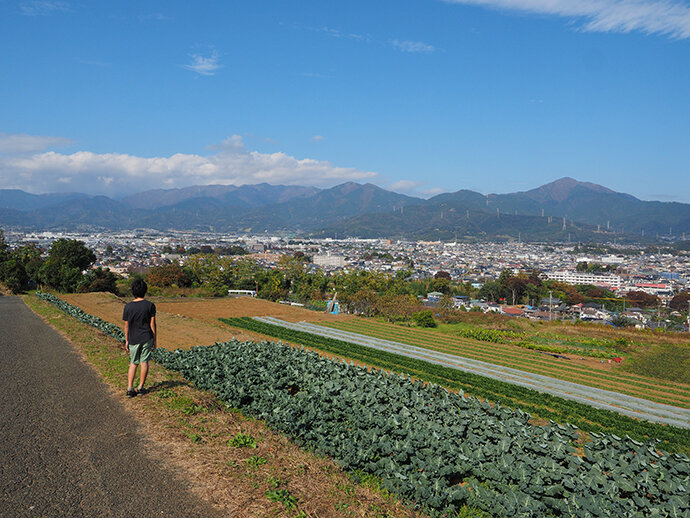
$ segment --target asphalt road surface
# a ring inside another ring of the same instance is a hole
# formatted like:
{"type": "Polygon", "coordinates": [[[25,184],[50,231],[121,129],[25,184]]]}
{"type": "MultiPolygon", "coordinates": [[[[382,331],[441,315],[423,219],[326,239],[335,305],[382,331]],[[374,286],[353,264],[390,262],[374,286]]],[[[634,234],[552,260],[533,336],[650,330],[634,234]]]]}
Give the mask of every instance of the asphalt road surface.
{"type": "Polygon", "coordinates": [[[613,411],[640,419],[686,428],[690,428],[690,410],[683,408],[662,404],[623,394],[591,387],[485,362],[429,350],[398,342],[374,338],[369,336],[330,328],[305,322],[295,323],[286,322],[273,317],[254,317],[256,320],[297,330],[350,342],[410,357],[503,381],[545,393],[580,402],[595,407],[613,411]]]}
{"type": "MultiPolygon", "coordinates": [[[[13,517],[140,516],[211,517],[223,515],[193,494],[187,484],[145,452],[146,438],[137,430],[136,423],[90,367],[83,362],[70,344],[32,312],[18,297],[0,297],[0,379],[2,383],[0,394],[0,517],[13,517]]],[[[137,404],[135,398],[125,404],[137,404]]]]}

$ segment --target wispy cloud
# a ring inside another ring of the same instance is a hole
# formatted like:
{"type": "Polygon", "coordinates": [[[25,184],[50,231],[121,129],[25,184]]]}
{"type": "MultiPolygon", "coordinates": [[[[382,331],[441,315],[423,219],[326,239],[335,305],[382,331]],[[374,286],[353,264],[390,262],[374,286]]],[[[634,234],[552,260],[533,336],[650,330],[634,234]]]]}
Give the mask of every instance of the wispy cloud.
{"type": "Polygon", "coordinates": [[[419,191],[425,196],[430,197],[447,192],[442,189],[437,187],[435,188],[430,188],[425,190],[419,191]]]}
{"type": "Polygon", "coordinates": [[[51,148],[64,147],[74,143],[69,139],[61,137],[41,136],[22,134],[0,133],[0,153],[10,155],[19,155],[29,153],[41,152],[51,148]]]}
{"type": "Polygon", "coordinates": [[[46,16],[61,12],[68,12],[70,8],[69,4],[61,1],[45,0],[27,0],[20,3],[19,7],[21,14],[28,16],[46,16]]]}
{"type": "Polygon", "coordinates": [[[316,28],[311,28],[310,30],[323,33],[335,38],[343,38],[366,43],[370,42],[372,40],[369,36],[362,34],[344,31],[334,28],[326,26],[316,28]]]}
{"type": "MultiPolygon", "coordinates": [[[[64,154],[51,151],[29,155],[0,155],[0,188],[18,188],[33,192],[59,192],[79,186],[79,190],[86,193],[116,195],[160,187],[171,188],[193,185],[226,184],[240,185],[265,182],[274,184],[313,185],[326,187],[347,181],[371,180],[377,173],[346,167],[339,167],[328,162],[307,158],[299,159],[281,152],[273,153],[262,153],[246,149],[242,136],[234,135],[214,147],[215,153],[208,156],[178,153],[167,157],[143,157],[117,153],[98,154],[87,151],[64,154]]],[[[53,137],[32,137],[36,139],[44,139],[53,137]]],[[[36,140],[33,147],[39,146],[36,140]]]]}
{"type": "Polygon", "coordinates": [[[391,45],[395,48],[403,52],[414,53],[431,53],[435,51],[435,46],[420,41],[400,40],[391,40],[391,45]]]}
{"type": "Polygon", "coordinates": [[[483,6],[498,9],[559,16],[576,19],[583,19],[582,29],[587,31],[602,32],[628,32],[637,31],[648,34],[661,34],[680,39],[690,38],[690,5],[679,0],[443,0],[448,3],[483,6]]]}
{"type": "Polygon", "coordinates": [[[321,135],[315,135],[310,139],[314,142],[320,142],[324,140],[324,137],[321,135]]]}
{"type": "Polygon", "coordinates": [[[410,192],[417,189],[421,184],[421,182],[412,181],[408,180],[400,180],[389,185],[389,188],[394,191],[409,193],[410,192]]]}
{"type": "Polygon", "coordinates": [[[223,65],[219,64],[219,56],[217,51],[213,50],[209,56],[205,56],[198,54],[190,54],[189,56],[192,60],[191,64],[180,65],[181,67],[201,75],[210,76],[215,75],[216,71],[223,67],[223,65]]]}

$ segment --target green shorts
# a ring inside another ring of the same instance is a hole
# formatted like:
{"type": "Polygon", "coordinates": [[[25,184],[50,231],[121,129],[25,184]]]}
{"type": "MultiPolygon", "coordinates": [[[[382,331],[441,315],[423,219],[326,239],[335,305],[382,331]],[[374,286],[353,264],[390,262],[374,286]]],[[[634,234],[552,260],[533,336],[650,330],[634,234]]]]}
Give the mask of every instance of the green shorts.
{"type": "Polygon", "coordinates": [[[152,352],[153,348],[153,339],[146,342],[139,344],[130,344],[129,347],[130,359],[130,363],[135,364],[143,363],[148,362],[152,352]]]}

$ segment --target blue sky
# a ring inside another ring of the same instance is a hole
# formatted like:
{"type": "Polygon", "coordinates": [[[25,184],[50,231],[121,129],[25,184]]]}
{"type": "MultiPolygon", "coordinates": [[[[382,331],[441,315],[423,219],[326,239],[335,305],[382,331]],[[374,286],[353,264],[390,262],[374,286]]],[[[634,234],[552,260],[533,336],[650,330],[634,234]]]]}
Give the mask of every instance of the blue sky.
{"type": "Polygon", "coordinates": [[[18,188],[33,192],[75,191],[116,196],[147,189],[215,183],[266,183],[329,186],[352,180],[420,196],[461,189],[500,193],[527,190],[567,175],[647,199],[690,203],[690,3],[683,0],[570,0],[226,1],[133,1],[101,2],[0,0],[0,188],[18,188]]]}

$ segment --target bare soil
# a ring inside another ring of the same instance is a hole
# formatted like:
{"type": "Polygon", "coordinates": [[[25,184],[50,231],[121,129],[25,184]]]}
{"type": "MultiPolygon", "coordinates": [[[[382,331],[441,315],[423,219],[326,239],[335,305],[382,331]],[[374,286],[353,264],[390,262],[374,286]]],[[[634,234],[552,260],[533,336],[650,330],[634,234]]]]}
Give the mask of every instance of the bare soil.
{"type": "MultiPolygon", "coordinates": [[[[372,517],[383,518],[424,516],[405,507],[386,492],[367,485],[354,483],[333,460],[300,449],[286,437],[267,428],[264,423],[228,409],[212,395],[194,388],[178,374],[153,365],[148,380],[149,394],[129,400],[124,395],[127,360],[116,341],[65,315],[43,301],[35,300],[26,301],[50,323],[62,331],[104,377],[111,388],[111,394],[138,422],[151,441],[149,455],[174,470],[183,479],[187,480],[194,493],[224,511],[227,516],[289,518],[300,515],[311,517],[372,517]],[[275,489],[286,490],[297,499],[296,508],[291,508],[269,499],[267,492],[275,489]],[[256,448],[234,448],[227,441],[240,433],[249,435],[256,440],[256,448]],[[261,461],[252,463],[252,457],[261,461]]],[[[121,315],[122,302],[107,294],[88,294],[62,297],[92,314],[115,315],[118,307],[121,315]]]]}
{"type": "MultiPolygon", "coordinates": [[[[152,297],[148,299],[157,305],[158,345],[170,349],[186,349],[200,345],[208,345],[233,339],[244,340],[266,340],[265,336],[247,331],[232,328],[220,322],[220,318],[252,316],[272,316],[293,322],[308,320],[312,322],[345,320],[353,318],[347,315],[332,315],[308,310],[300,307],[274,303],[249,297],[214,299],[200,299],[194,298],[174,300],[175,299],[152,297]]],[[[123,326],[122,317],[123,308],[129,299],[121,298],[109,293],[61,294],[59,297],[89,313],[121,327],[123,326]]]]}

